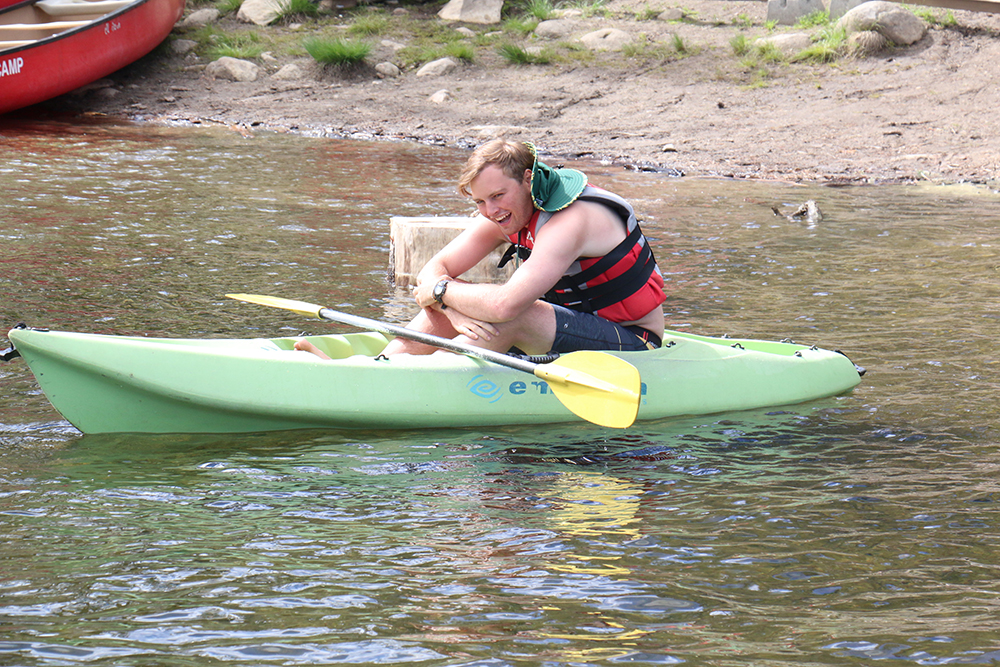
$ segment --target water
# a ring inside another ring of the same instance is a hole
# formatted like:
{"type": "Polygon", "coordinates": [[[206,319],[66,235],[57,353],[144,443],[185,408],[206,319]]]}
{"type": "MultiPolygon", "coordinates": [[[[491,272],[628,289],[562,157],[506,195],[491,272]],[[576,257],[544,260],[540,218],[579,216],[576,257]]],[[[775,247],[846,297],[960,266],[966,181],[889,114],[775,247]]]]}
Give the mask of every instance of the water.
{"type": "MultiPolygon", "coordinates": [[[[548,427],[412,432],[308,432],[227,436],[82,436],[52,410],[21,361],[0,365],[0,665],[619,664],[759,665],[984,664],[1000,661],[997,629],[998,427],[997,194],[978,188],[819,188],[784,184],[676,179],[578,163],[598,182],[630,198],[641,212],[668,281],[671,326],[699,332],[791,339],[841,349],[870,371],[854,394],[801,406],[647,423],[617,434],[585,423],[548,427]],[[817,200],[825,219],[813,225],[777,217],[808,199],[817,200]]],[[[253,336],[329,330],[330,325],[224,299],[228,291],[272,293],[400,322],[411,311],[405,294],[385,284],[390,215],[462,215],[470,208],[454,194],[453,180],[465,154],[444,148],[270,135],[248,137],[223,129],[46,124],[0,125],[0,321],[82,331],[177,336],[253,336]]]]}

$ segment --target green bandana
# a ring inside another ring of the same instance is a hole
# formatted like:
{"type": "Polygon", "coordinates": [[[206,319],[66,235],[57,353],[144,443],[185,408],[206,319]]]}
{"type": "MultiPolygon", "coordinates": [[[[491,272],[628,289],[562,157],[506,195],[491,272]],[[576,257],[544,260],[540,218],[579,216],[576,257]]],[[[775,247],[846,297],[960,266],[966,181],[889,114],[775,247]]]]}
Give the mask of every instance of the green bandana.
{"type": "Polygon", "coordinates": [[[564,209],[578,198],[587,184],[587,177],[583,172],[570,168],[555,169],[538,161],[535,146],[529,142],[525,142],[535,157],[531,177],[531,195],[534,206],[538,209],[549,212],[554,212],[564,209]]]}

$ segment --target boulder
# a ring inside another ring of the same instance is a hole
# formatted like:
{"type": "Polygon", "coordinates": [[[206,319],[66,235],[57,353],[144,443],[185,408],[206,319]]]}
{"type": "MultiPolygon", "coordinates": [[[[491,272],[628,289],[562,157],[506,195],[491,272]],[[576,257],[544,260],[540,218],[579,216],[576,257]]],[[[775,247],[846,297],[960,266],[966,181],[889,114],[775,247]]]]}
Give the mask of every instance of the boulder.
{"type": "Polygon", "coordinates": [[[218,9],[212,8],[203,8],[193,12],[180,23],[179,27],[184,29],[191,28],[198,28],[213,23],[219,19],[220,13],[218,9]]]}
{"type": "Polygon", "coordinates": [[[783,54],[788,57],[793,56],[810,47],[813,42],[812,37],[806,33],[788,33],[770,36],[758,39],[754,41],[755,46],[760,46],[770,44],[777,48],[783,54]]]}
{"type": "Polygon", "coordinates": [[[537,37],[555,40],[565,39],[569,37],[573,31],[575,26],[573,22],[563,19],[555,19],[551,20],[541,21],[536,27],[534,32],[537,37]]]}
{"type": "Polygon", "coordinates": [[[401,72],[395,64],[386,61],[380,63],[375,66],[376,73],[381,78],[394,78],[399,77],[401,72]]]}
{"type": "Polygon", "coordinates": [[[892,43],[898,45],[910,45],[920,40],[926,34],[926,26],[924,22],[908,10],[895,3],[882,0],[877,0],[870,2],[866,2],[850,10],[836,24],[846,30],[848,35],[862,31],[872,31],[880,33],[892,43]]]}
{"type": "Polygon", "coordinates": [[[248,61],[225,56],[207,65],[205,70],[205,74],[213,78],[241,82],[249,82],[257,80],[261,70],[260,66],[248,61]]]}
{"type": "Polygon", "coordinates": [[[420,77],[429,76],[440,76],[445,75],[457,68],[457,63],[449,58],[443,58],[429,62],[424,65],[417,71],[416,76],[420,77]]]}
{"type": "Polygon", "coordinates": [[[244,0],[241,5],[236,18],[242,21],[259,25],[268,25],[275,20],[282,9],[282,2],[279,0],[244,0]]]}
{"type": "Polygon", "coordinates": [[[271,76],[272,79],[281,80],[294,80],[303,78],[305,74],[304,70],[298,65],[294,63],[290,63],[285,65],[273,74],[271,76]]]}
{"type": "Polygon", "coordinates": [[[178,39],[170,43],[170,48],[173,53],[179,55],[185,55],[193,51],[198,45],[198,43],[192,40],[178,39]]]}
{"type": "Polygon", "coordinates": [[[822,0],[768,0],[766,20],[769,22],[773,21],[782,25],[794,25],[803,17],[818,11],[826,11],[822,0]]]}
{"type": "Polygon", "coordinates": [[[451,100],[452,96],[450,92],[446,89],[442,89],[437,91],[429,97],[429,101],[435,104],[443,104],[451,100]]]}
{"type": "Polygon", "coordinates": [[[495,24],[500,22],[503,0],[451,0],[437,13],[440,18],[447,21],[457,21],[484,24],[495,24]]]}
{"type": "Polygon", "coordinates": [[[581,37],[580,41],[588,48],[595,51],[620,51],[624,46],[632,41],[632,37],[627,33],[618,29],[608,28],[604,28],[587,34],[581,37]]]}

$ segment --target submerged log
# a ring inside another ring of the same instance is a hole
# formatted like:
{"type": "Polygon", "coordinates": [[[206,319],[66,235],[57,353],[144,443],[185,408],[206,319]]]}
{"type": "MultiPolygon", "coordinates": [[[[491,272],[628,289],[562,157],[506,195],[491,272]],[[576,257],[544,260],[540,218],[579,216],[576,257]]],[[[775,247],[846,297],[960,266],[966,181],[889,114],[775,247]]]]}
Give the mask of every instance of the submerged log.
{"type": "MultiPolygon", "coordinates": [[[[390,219],[390,252],[388,272],[388,280],[398,286],[407,286],[415,284],[417,275],[424,265],[440,250],[469,226],[474,218],[467,217],[403,217],[395,216],[390,219]]],[[[501,283],[506,281],[513,272],[513,261],[501,270],[497,265],[505,249],[501,247],[460,277],[465,280],[484,283],[501,283]]]]}

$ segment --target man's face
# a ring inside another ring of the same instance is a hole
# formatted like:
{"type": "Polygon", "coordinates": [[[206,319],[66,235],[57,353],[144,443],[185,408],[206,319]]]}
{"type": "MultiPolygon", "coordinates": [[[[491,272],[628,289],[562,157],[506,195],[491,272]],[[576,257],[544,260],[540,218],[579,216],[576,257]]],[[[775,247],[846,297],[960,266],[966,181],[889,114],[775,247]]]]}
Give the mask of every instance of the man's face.
{"type": "Polygon", "coordinates": [[[515,234],[528,224],[534,212],[530,194],[530,170],[526,170],[521,180],[509,178],[497,165],[489,165],[470,183],[469,189],[481,215],[488,218],[499,225],[504,234],[509,236],[515,234]]]}

